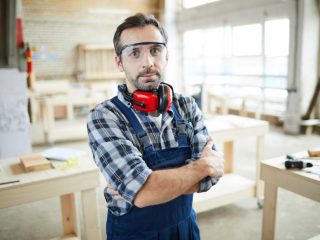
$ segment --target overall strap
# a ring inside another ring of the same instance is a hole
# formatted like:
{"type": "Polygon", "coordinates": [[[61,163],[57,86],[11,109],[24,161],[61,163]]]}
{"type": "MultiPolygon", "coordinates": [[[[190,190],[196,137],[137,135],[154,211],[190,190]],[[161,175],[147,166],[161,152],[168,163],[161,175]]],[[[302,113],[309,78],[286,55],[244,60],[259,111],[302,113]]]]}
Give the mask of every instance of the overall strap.
{"type": "Polygon", "coordinates": [[[182,119],[181,115],[180,114],[175,105],[176,104],[172,104],[172,107],[171,107],[174,113],[174,118],[176,122],[178,130],[179,136],[178,135],[178,140],[179,146],[186,146],[187,144],[186,124],[186,121],[182,119]]]}
{"type": "Polygon", "coordinates": [[[114,105],[115,104],[118,108],[123,114],[127,119],[131,125],[134,131],[137,135],[143,145],[144,152],[145,151],[153,151],[153,146],[151,143],[147,134],[143,129],[137,118],[131,109],[129,108],[119,100],[117,96],[116,96],[111,99],[111,101],[114,105]]]}

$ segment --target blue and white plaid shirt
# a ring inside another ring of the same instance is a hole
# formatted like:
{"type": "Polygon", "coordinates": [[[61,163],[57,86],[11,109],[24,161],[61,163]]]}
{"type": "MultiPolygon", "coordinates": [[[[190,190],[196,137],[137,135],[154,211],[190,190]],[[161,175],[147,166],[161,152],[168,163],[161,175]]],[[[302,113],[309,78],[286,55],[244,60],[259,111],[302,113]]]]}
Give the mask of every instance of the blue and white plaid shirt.
{"type": "MultiPolygon", "coordinates": [[[[89,114],[87,127],[88,129],[89,143],[96,163],[108,183],[122,196],[122,200],[117,200],[113,198],[109,188],[105,187],[105,197],[110,211],[117,216],[127,213],[130,208],[133,204],[135,196],[143,185],[152,171],[146,164],[143,158],[143,147],[136,135],[134,134],[130,124],[127,119],[122,113],[110,100],[106,100],[95,107],[89,114]]],[[[132,107],[130,102],[126,101],[122,93],[126,85],[119,85],[118,99],[126,105],[132,108],[151,141],[155,150],[166,149],[178,147],[178,133],[173,116],[173,112],[171,109],[167,112],[162,114],[162,122],[161,127],[155,118],[142,112],[137,111],[132,107]]],[[[182,118],[187,120],[187,135],[191,142],[192,158],[188,161],[193,161],[199,158],[206,143],[210,138],[200,110],[195,102],[193,98],[176,94],[176,103],[182,118]]],[[[203,192],[208,190],[218,181],[215,179],[206,178],[201,181],[199,192],[203,192]]]]}

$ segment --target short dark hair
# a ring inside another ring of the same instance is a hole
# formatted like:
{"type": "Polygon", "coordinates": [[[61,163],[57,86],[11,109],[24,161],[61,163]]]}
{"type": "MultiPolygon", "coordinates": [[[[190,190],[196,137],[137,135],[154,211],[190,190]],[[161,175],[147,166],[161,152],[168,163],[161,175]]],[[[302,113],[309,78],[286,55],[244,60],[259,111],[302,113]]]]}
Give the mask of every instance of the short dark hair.
{"type": "Polygon", "coordinates": [[[119,56],[122,53],[120,52],[122,47],[120,42],[120,38],[122,33],[125,29],[128,29],[138,27],[143,27],[147,25],[154,25],[160,32],[163,37],[166,44],[167,44],[168,39],[166,31],[162,26],[160,22],[152,15],[148,15],[140,13],[138,13],[125,19],[123,23],[120,24],[117,28],[113,38],[114,47],[117,55],[119,56]]]}

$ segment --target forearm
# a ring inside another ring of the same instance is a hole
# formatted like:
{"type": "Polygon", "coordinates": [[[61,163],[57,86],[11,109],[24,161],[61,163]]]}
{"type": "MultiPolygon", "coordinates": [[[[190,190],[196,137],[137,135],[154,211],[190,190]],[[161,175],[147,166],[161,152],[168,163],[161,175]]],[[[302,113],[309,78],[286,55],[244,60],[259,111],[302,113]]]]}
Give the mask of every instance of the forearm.
{"type": "Polygon", "coordinates": [[[195,193],[199,191],[200,187],[200,182],[197,183],[190,188],[185,192],[183,193],[186,195],[195,193]]]}
{"type": "Polygon", "coordinates": [[[137,194],[134,201],[134,204],[139,207],[144,207],[158,204],[165,203],[181,195],[189,192],[194,190],[198,184],[200,180],[208,175],[208,169],[206,161],[196,161],[189,164],[179,168],[174,169],[162,170],[153,171],[149,177],[144,185],[137,194]]]}

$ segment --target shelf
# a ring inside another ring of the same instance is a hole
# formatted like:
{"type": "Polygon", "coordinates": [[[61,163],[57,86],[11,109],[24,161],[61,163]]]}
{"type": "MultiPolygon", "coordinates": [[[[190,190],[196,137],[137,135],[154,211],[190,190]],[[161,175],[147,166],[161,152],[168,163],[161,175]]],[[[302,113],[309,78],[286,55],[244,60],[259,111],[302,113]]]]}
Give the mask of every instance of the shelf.
{"type": "Polygon", "coordinates": [[[196,212],[198,213],[210,210],[215,208],[251,197],[254,197],[255,189],[255,182],[249,179],[243,177],[239,175],[233,173],[231,174],[226,174],[220,179],[218,183],[214,186],[207,192],[194,194],[194,201],[193,206],[196,212]]]}

